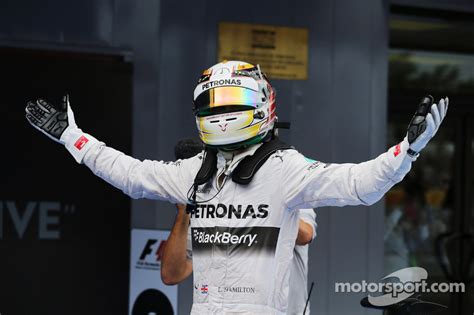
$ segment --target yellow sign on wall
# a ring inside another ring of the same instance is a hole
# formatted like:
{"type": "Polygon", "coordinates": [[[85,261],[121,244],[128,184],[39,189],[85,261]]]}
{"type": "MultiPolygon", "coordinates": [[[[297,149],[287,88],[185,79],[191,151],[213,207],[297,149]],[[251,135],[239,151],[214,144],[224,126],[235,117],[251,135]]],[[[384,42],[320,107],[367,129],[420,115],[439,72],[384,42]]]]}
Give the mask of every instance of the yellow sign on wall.
{"type": "Polygon", "coordinates": [[[284,79],[303,80],[308,78],[308,30],[304,28],[284,27],[265,25],[222,22],[219,24],[218,53],[218,61],[227,60],[238,60],[260,65],[265,73],[271,78],[278,79],[284,79]]]}

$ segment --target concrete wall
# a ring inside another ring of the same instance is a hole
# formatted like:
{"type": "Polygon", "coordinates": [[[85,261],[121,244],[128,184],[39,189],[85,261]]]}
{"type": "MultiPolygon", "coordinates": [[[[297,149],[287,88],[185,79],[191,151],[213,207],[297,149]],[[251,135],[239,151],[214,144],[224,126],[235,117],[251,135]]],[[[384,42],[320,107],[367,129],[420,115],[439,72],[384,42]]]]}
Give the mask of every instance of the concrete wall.
{"type": "MultiPolygon", "coordinates": [[[[172,149],[177,139],[194,135],[193,118],[189,111],[190,94],[200,71],[216,61],[217,35],[217,22],[222,21],[231,21],[308,27],[310,34],[310,50],[309,79],[305,81],[274,80],[278,93],[278,109],[281,120],[290,120],[293,126],[291,131],[283,133],[287,139],[304,153],[319,160],[335,162],[363,161],[383,151],[385,142],[386,102],[387,6],[381,1],[367,1],[367,6],[360,6],[360,2],[348,1],[319,1],[300,3],[285,1],[240,1],[238,7],[251,9],[240,10],[231,8],[228,2],[208,1],[204,5],[188,11],[182,10],[182,4],[165,1],[161,7],[162,17],[161,21],[160,108],[158,141],[160,157],[172,158],[172,149]],[[179,124],[169,120],[170,116],[179,117],[179,124]],[[189,49],[194,53],[189,56],[189,49]]],[[[361,296],[334,293],[334,282],[373,280],[382,277],[383,233],[383,204],[367,208],[361,207],[338,209],[323,209],[319,211],[319,237],[311,248],[310,259],[310,280],[316,283],[311,301],[316,314],[364,314],[358,303],[361,296]]],[[[192,287],[189,281],[181,289],[181,296],[190,296],[192,287]]],[[[159,227],[168,227],[169,223],[160,218],[155,221],[159,227]]],[[[133,220],[139,224],[147,225],[146,216],[140,216],[143,221],[133,220]]]]}
{"type": "MultiPolygon", "coordinates": [[[[0,13],[0,45],[113,52],[132,56],[134,63],[133,155],[139,158],[172,159],[173,146],[178,139],[196,135],[191,108],[191,101],[194,84],[203,69],[216,62],[217,22],[230,21],[308,27],[310,36],[309,61],[309,78],[305,81],[274,80],[278,93],[278,109],[281,119],[292,121],[292,130],[283,132],[284,138],[310,157],[327,162],[359,162],[374,157],[385,149],[387,54],[387,28],[388,8],[387,1],[373,0],[358,1],[324,0],[299,2],[278,0],[252,1],[170,1],[132,0],[34,1],[3,1],[0,13]]],[[[334,282],[376,280],[383,276],[383,202],[374,206],[318,210],[319,236],[310,249],[310,282],[315,282],[311,303],[314,314],[369,314],[358,305],[362,295],[334,294],[334,282]]],[[[174,206],[152,201],[133,201],[132,226],[139,228],[170,228],[174,218],[174,206]]],[[[192,296],[192,284],[187,280],[180,288],[180,314],[185,314],[190,308],[192,296]]]]}

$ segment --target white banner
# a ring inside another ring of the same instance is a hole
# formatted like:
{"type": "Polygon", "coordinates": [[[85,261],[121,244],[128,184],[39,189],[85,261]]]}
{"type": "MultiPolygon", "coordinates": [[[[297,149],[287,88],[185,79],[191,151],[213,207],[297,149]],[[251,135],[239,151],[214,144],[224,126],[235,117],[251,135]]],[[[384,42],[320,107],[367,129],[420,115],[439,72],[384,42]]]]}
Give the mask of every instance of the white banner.
{"type": "Polygon", "coordinates": [[[129,315],[175,315],[178,311],[177,303],[178,299],[178,291],[177,286],[168,286],[163,283],[160,276],[161,260],[166,241],[169,235],[169,231],[151,230],[132,229],[131,241],[130,284],[130,292],[129,315]]]}

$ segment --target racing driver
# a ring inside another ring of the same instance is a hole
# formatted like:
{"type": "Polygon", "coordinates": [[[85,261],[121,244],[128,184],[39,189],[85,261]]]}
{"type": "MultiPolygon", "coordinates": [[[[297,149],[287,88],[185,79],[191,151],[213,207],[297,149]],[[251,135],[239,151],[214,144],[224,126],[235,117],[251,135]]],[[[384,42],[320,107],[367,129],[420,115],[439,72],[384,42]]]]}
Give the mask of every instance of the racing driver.
{"type": "MultiPolygon", "coordinates": [[[[290,267],[288,304],[287,315],[310,315],[310,310],[309,297],[307,285],[308,275],[308,259],[309,244],[313,241],[316,236],[317,223],[316,222],[316,214],[313,209],[299,209],[299,224],[297,236],[290,267]]],[[[161,258],[161,265],[160,269],[162,282],[169,285],[179,284],[192,274],[192,247],[191,235],[189,225],[190,218],[185,205],[177,205],[177,210],[176,217],[161,258]]],[[[200,153],[204,148],[202,142],[198,139],[184,139],[178,142],[175,147],[175,159],[181,159],[190,158],[200,153]]],[[[195,288],[198,294],[205,294],[205,288],[199,292],[199,288],[195,288]]]]}
{"type": "Polygon", "coordinates": [[[206,150],[192,158],[169,163],[148,160],[140,161],[113,149],[77,127],[67,95],[60,106],[56,107],[42,99],[26,104],[26,119],[36,128],[54,140],[64,145],[78,163],[84,163],[95,174],[133,198],[158,199],[180,204],[188,204],[191,214],[191,224],[195,294],[191,314],[286,314],[288,302],[289,270],[298,229],[298,209],[327,206],[370,205],[378,201],[395,184],[402,180],[421,151],[438,130],[448,108],[448,98],[442,99],[436,104],[430,96],[424,98],[408,126],[407,136],[398,144],[374,159],[358,164],[326,164],[307,158],[291,147],[279,141],[275,135],[276,119],[275,92],[260,67],[238,61],[227,61],[215,65],[203,72],[194,91],[194,112],[200,138],[206,146],[206,150]]]}

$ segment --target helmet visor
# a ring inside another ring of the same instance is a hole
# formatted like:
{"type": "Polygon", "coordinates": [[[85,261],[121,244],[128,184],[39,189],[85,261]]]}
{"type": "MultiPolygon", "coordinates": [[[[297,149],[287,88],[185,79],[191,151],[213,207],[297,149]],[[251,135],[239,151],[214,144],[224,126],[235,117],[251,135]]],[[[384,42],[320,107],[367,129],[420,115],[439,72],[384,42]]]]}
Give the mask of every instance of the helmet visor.
{"type": "Polygon", "coordinates": [[[253,90],[240,87],[231,86],[227,87],[221,87],[210,89],[201,93],[194,101],[194,109],[195,113],[199,113],[200,111],[207,110],[222,106],[236,105],[245,106],[256,108],[264,102],[261,94],[253,90]]]}

